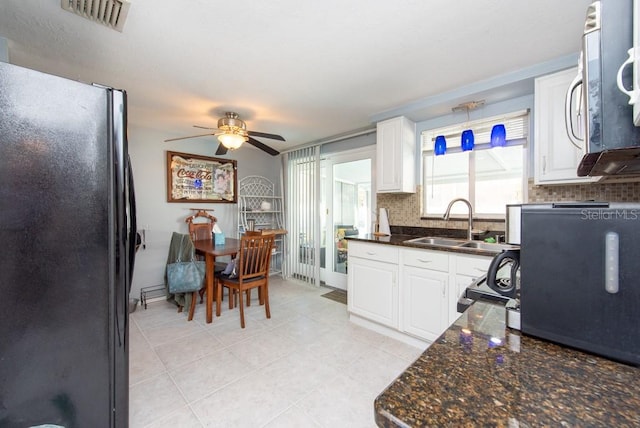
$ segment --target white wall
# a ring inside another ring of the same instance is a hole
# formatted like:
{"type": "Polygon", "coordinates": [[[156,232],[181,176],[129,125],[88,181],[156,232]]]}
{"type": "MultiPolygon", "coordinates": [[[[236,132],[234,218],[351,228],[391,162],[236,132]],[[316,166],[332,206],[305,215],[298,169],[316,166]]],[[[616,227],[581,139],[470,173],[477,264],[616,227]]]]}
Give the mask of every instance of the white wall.
{"type": "Polygon", "coordinates": [[[8,42],[6,38],[0,37],[0,61],[9,63],[9,61],[8,42]]]}
{"type": "MultiPolygon", "coordinates": [[[[174,151],[215,157],[217,142],[213,136],[165,143],[165,139],[182,135],[169,135],[153,130],[129,126],[128,132],[129,150],[133,168],[136,197],[138,229],[146,229],[146,249],[140,248],[137,254],[131,296],[136,298],[141,293],[139,288],[162,284],[169,244],[172,232],[187,233],[187,226],[184,219],[193,212],[188,208],[200,208],[213,209],[219,225],[226,236],[235,237],[237,225],[237,204],[221,203],[167,203],[166,151],[174,151]]],[[[280,194],[280,180],[281,162],[279,156],[273,157],[249,145],[230,152],[220,158],[237,160],[238,172],[238,179],[251,175],[262,175],[276,184],[276,193],[280,194]]]]}

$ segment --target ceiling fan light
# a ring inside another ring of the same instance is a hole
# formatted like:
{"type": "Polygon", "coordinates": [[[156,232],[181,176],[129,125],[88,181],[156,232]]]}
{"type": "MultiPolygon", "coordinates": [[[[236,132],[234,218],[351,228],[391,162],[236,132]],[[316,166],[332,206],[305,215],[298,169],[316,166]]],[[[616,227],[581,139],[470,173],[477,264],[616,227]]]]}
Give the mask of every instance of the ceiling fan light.
{"type": "Polygon", "coordinates": [[[218,139],[226,148],[231,150],[239,148],[246,140],[244,136],[237,134],[233,134],[225,133],[218,136],[218,139]]]}

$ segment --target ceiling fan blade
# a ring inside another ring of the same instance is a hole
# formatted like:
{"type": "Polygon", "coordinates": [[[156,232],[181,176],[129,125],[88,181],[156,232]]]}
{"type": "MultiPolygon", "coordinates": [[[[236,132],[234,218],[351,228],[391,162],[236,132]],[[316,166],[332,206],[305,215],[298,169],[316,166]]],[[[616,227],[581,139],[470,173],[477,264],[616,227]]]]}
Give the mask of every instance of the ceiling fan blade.
{"type": "Polygon", "coordinates": [[[212,136],[216,134],[211,133],[207,133],[205,134],[195,135],[191,136],[181,137],[169,139],[163,140],[166,142],[181,140],[185,139],[201,137],[206,136],[212,136]]]}
{"type": "Polygon", "coordinates": [[[218,147],[215,153],[215,155],[224,155],[226,154],[228,150],[223,144],[219,143],[218,147]]]}
{"type": "Polygon", "coordinates": [[[253,136],[259,137],[272,139],[281,141],[285,141],[285,140],[282,136],[274,134],[265,133],[254,131],[247,131],[248,135],[253,136]]]}
{"type": "Polygon", "coordinates": [[[280,154],[280,152],[270,147],[251,137],[248,137],[248,139],[247,143],[248,143],[260,149],[273,156],[275,156],[280,154]]]}
{"type": "Polygon", "coordinates": [[[217,131],[223,131],[218,128],[208,127],[196,125],[194,125],[192,126],[197,128],[204,129],[205,129],[217,131]]]}

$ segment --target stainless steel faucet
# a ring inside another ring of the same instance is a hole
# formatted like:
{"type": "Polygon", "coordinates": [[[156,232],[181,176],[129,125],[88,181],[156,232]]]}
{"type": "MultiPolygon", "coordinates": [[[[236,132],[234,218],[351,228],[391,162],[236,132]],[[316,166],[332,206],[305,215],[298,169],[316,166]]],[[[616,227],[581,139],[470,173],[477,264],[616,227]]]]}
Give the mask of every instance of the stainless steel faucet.
{"type": "Polygon", "coordinates": [[[463,198],[456,198],[449,203],[444,215],[443,218],[445,221],[449,221],[450,213],[451,209],[454,204],[459,201],[463,202],[467,205],[468,209],[468,240],[472,240],[473,217],[473,213],[472,206],[469,201],[463,198]]]}

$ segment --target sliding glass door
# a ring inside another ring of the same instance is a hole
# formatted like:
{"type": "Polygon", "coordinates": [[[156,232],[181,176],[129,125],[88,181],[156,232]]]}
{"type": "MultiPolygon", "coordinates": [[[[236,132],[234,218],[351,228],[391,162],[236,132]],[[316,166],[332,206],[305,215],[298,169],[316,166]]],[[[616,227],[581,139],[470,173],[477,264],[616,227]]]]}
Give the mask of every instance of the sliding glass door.
{"type": "Polygon", "coordinates": [[[372,183],[372,170],[374,150],[368,149],[354,151],[344,154],[327,155],[321,162],[320,217],[321,243],[321,253],[320,278],[325,284],[335,288],[346,289],[348,268],[348,241],[346,237],[363,233],[371,233],[373,219],[374,205],[372,183]]]}

